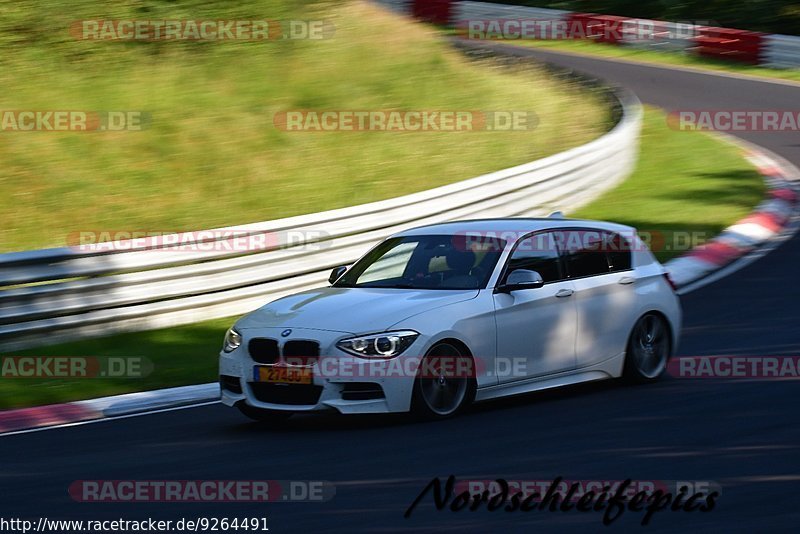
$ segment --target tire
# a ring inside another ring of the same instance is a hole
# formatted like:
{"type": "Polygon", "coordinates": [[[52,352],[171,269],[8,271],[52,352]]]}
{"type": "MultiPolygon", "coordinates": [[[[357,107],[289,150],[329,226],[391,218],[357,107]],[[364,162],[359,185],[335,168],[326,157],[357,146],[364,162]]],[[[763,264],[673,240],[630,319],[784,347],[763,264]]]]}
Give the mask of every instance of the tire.
{"type": "Polygon", "coordinates": [[[664,372],[671,353],[671,339],[669,325],[663,317],[654,313],[647,313],[638,319],[633,329],[628,343],[625,360],[623,378],[630,383],[646,383],[658,380],[664,372]]]}
{"type": "Polygon", "coordinates": [[[442,342],[431,348],[421,362],[413,388],[411,411],[415,417],[425,420],[437,420],[449,418],[459,413],[474,400],[476,387],[474,360],[453,344],[442,342]],[[454,364],[448,362],[459,362],[454,364]]]}
{"type": "Polygon", "coordinates": [[[241,412],[245,416],[253,420],[264,423],[282,423],[289,419],[293,414],[293,412],[262,409],[253,407],[243,402],[239,402],[236,406],[241,412]]]}

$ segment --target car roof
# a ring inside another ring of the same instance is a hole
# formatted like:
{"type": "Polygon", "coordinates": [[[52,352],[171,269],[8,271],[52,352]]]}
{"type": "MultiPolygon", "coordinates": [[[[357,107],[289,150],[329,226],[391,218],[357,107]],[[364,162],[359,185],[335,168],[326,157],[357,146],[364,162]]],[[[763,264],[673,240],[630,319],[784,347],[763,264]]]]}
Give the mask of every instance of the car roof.
{"type": "Polygon", "coordinates": [[[604,230],[619,232],[635,232],[632,227],[619,224],[601,221],[578,219],[552,218],[498,218],[494,219],[487,219],[455,221],[419,227],[396,233],[394,237],[416,236],[423,235],[457,235],[467,233],[475,233],[494,234],[498,237],[502,237],[501,233],[512,234],[516,239],[528,233],[552,229],[577,228],[604,230]]]}

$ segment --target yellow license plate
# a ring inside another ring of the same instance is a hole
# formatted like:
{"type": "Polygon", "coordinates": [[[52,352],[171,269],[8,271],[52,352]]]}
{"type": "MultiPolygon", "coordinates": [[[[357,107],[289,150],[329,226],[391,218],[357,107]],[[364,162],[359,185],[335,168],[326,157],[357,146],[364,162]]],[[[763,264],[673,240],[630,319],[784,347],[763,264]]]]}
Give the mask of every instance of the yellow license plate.
{"type": "Polygon", "coordinates": [[[308,368],[276,367],[255,366],[254,371],[254,378],[256,382],[294,384],[312,384],[312,370],[308,368]]]}

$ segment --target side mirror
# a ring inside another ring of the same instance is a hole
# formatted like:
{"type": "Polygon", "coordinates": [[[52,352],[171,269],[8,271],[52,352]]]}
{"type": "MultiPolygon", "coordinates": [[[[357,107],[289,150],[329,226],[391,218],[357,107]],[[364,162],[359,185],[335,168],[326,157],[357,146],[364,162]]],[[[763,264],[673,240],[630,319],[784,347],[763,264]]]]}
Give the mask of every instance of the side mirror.
{"type": "Polygon", "coordinates": [[[498,292],[506,293],[510,293],[514,291],[534,289],[540,288],[544,286],[544,281],[539,272],[522,269],[517,269],[509,274],[504,285],[498,287],[498,292]]]}
{"type": "Polygon", "coordinates": [[[330,284],[334,284],[347,270],[347,266],[338,266],[333,269],[330,275],[328,280],[330,284]]]}

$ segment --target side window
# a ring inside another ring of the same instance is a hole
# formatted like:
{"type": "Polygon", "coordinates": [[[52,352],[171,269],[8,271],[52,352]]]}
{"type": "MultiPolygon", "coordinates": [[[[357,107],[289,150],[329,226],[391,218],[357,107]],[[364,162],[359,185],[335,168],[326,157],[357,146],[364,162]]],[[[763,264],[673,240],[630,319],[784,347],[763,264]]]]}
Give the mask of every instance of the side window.
{"type": "Polygon", "coordinates": [[[608,258],[610,266],[612,272],[626,271],[632,269],[632,248],[631,241],[627,238],[619,234],[608,232],[606,234],[606,248],[608,252],[608,258]]]}
{"type": "Polygon", "coordinates": [[[562,280],[564,277],[561,271],[561,264],[555,239],[552,233],[543,233],[531,236],[520,241],[517,245],[509,261],[506,276],[517,269],[524,269],[538,272],[546,283],[562,280]]]}
{"type": "Polygon", "coordinates": [[[558,232],[557,238],[564,255],[568,274],[570,278],[578,278],[606,274],[610,272],[609,263],[604,242],[604,232],[596,230],[576,229],[558,232]]]}

